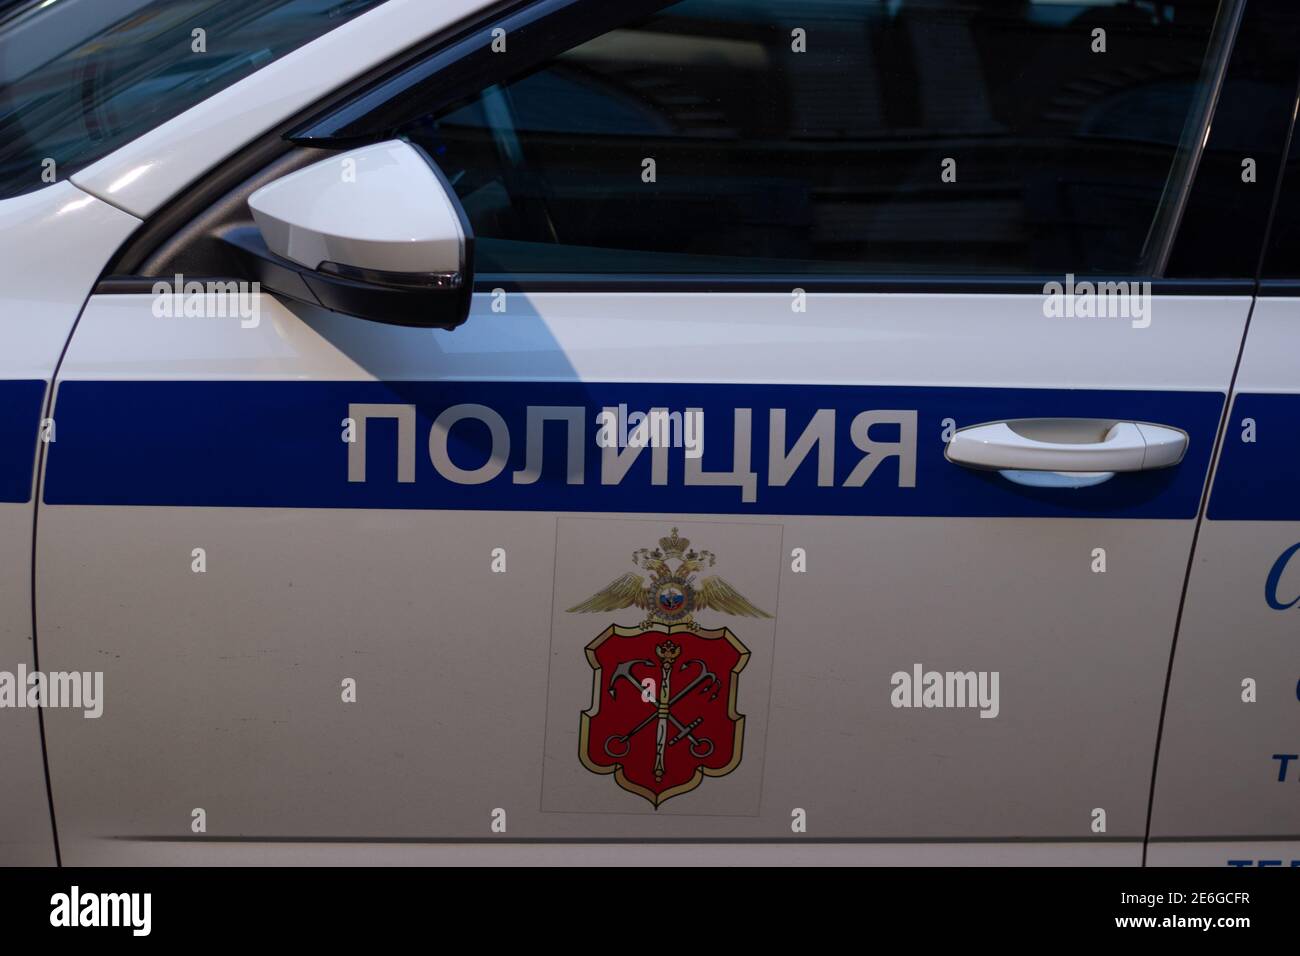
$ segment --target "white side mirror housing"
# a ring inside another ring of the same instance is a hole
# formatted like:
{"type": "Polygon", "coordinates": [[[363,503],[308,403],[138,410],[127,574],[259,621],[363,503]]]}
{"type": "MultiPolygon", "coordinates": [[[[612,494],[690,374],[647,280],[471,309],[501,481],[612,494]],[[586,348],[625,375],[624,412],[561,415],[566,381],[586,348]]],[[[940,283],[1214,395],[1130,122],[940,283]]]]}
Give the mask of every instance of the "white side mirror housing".
{"type": "Polygon", "coordinates": [[[270,251],[310,269],[319,269],[324,262],[360,270],[427,275],[462,272],[466,232],[457,206],[433,166],[408,142],[393,140],[345,152],[292,173],[255,191],[247,201],[270,251]]]}
{"type": "Polygon", "coordinates": [[[473,240],[471,227],[452,189],[429,156],[403,140],[392,140],[344,152],[275,180],[252,193],[247,202],[256,225],[229,230],[223,238],[235,250],[248,274],[269,291],[309,304],[382,323],[451,329],[467,319],[472,294],[473,240]]]}

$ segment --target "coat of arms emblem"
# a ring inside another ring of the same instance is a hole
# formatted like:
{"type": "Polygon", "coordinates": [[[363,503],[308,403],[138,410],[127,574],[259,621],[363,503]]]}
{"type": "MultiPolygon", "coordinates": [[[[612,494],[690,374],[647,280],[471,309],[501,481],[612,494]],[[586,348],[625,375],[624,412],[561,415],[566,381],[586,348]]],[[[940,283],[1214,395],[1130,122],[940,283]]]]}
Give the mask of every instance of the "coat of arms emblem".
{"type": "Polygon", "coordinates": [[[619,787],[645,798],[657,809],[664,801],[697,788],[705,776],[716,777],[732,772],[741,760],[745,717],[737,711],[738,680],[751,652],[728,628],[702,629],[693,620],[696,611],[707,609],[738,616],[771,618],[718,576],[697,574],[717,563],[714,553],[694,550],[674,527],[670,535],[659,539],[659,548],[634,551],[633,564],[649,573],[649,577],[632,572],[622,575],[589,599],[567,610],[578,613],[608,612],[636,606],[647,614],[635,628],[611,624],[585,648],[593,673],[592,706],[581,714],[580,758],[589,771],[613,775],[619,787]]]}

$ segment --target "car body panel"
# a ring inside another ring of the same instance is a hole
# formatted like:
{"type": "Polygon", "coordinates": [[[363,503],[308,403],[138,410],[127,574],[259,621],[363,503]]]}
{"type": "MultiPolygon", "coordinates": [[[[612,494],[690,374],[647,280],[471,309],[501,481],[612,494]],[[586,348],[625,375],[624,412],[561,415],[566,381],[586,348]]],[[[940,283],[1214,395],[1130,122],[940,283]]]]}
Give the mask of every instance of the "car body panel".
{"type": "MultiPolygon", "coordinates": [[[[72,327],[107,258],[140,223],[136,219],[64,182],[0,204],[0,286],[5,300],[0,312],[0,553],[0,564],[7,570],[0,583],[0,670],[17,674],[19,666],[34,671],[31,564],[37,454],[42,426],[47,389],[72,327]]],[[[36,709],[0,710],[0,765],[7,769],[0,777],[0,861],[17,864],[52,864],[55,854],[36,709]]]]}
{"type": "Polygon", "coordinates": [[[1299,299],[1262,296],[1255,305],[1204,522],[1200,532],[1174,659],[1152,811],[1151,846],[1234,837],[1242,841],[1233,858],[1295,859],[1295,848],[1264,851],[1247,846],[1255,841],[1294,840],[1300,829],[1300,674],[1295,597],[1300,591],[1300,561],[1293,560],[1300,537],[1298,422],[1300,418],[1299,299]]]}

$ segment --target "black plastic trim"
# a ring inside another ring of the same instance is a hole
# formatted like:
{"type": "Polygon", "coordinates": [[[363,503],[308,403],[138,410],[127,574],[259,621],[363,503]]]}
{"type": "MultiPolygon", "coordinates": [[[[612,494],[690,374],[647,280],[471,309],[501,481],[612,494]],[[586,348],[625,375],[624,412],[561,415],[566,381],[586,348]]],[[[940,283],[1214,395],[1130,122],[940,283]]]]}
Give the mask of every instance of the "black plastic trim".
{"type": "Polygon", "coordinates": [[[270,251],[256,227],[240,227],[227,231],[222,238],[235,252],[241,263],[244,275],[260,283],[267,290],[309,305],[381,324],[426,328],[453,329],[464,323],[468,316],[472,292],[468,285],[455,289],[418,289],[389,287],[355,281],[313,270],[283,258],[270,251]]]}
{"type": "MultiPolygon", "coordinates": [[[[579,293],[623,292],[684,292],[705,293],[788,292],[797,288],[813,293],[901,294],[1042,294],[1044,284],[1063,279],[1057,276],[973,278],[966,277],[760,276],[705,275],[691,276],[567,274],[532,275],[480,274],[472,282],[474,292],[491,292],[498,288],[510,292],[556,292],[579,293]]],[[[1128,276],[1128,281],[1151,281],[1153,295],[1182,296],[1247,296],[1253,293],[1253,280],[1241,279],[1201,280],[1137,279],[1128,276]]],[[[134,276],[106,276],[95,286],[94,295],[149,293],[159,279],[134,276]]],[[[1278,295],[1300,294],[1300,280],[1275,284],[1287,287],[1287,291],[1268,293],[1278,295]]],[[[1082,277],[1077,281],[1123,281],[1114,277],[1082,277]]]]}
{"type": "MultiPolygon", "coordinates": [[[[668,276],[662,275],[539,274],[535,275],[483,273],[475,277],[474,288],[481,292],[500,288],[510,292],[710,292],[714,293],[789,292],[797,288],[812,293],[905,294],[1042,294],[1046,283],[1065,281],[1061,275],[975,277],[971,276],[719,275],[668,276]]],[[[1151,282],[1152,295],[1211,296],[1251,295],[1254,283],[1250,279],[1175,280],[1128,276],[1077,276],[1075,282],[1151,282]]]]}
{"type": "MultiPolygon", "coordinates": [[[[162,282],[172,289],[172,276],[113,275],[101,277],[92,291],[92,295],[124,295],[153,294],[156,284],[162,282]]],[[[202,283],[231,281],[235,276],[206,276],[185,274],[183,279],[187,282],[194,281],[202,283]]]]}
{"type": "Polygon", "coordinates": [[[1259,284],[1258,295],[1262,297],[1300,297],[1300,279],[1263,279],[1259,284]]]}

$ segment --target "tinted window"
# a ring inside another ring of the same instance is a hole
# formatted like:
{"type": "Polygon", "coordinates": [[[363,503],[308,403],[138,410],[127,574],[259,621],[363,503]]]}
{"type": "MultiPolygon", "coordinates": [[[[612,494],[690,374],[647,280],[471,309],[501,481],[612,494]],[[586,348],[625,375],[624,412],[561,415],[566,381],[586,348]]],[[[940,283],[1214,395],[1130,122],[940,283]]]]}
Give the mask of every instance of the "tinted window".
{"type": "Polygon", "coordinates": [[[1300,279],[1300,140],[1293,129],[1290,147],[1283,171],[1283,178],[1276,208],[1274,212],[1269,242],[1264,261],[1263,279],[1300,279]]]}
{"type": "MultiPolygon", "coordinates": [[[[1293,112],[1297,86],[1297,57],[1300,53],[1300,5],[1294,0],[1252,0],[1246,5],[1215,109],[1214,120],[1187,200],[1165,276],[1174,277],[1213,278],[1254,278],[1257,273],[1293,112]]],[[[1273,234],[1296,223],[1294,198],[1289,214],[1278,215],[1273,234]]]]}
{"type": "Polygon", "coordinates": [[[0,199],[20,194],[68,176],[284,54],[321,35],[384,0],[31,0],[0,10],[0,199]]]}
{"type": "Polygon", "coordinates": [[[540,69],[484,91],[474,101],[423,119],[404,131],[434,154],[456,186],[476,230],[480,271],[708,273],[795,271],[1000,274],[1141,272],[1149,232],[1197,98],[1216,3],[1204,0],[1164,3],[899,0],[683,0],[646,19],[576,46],[540,69]],[[955,160],[955,183],[941,180],[945,159],[955,160]]]}

